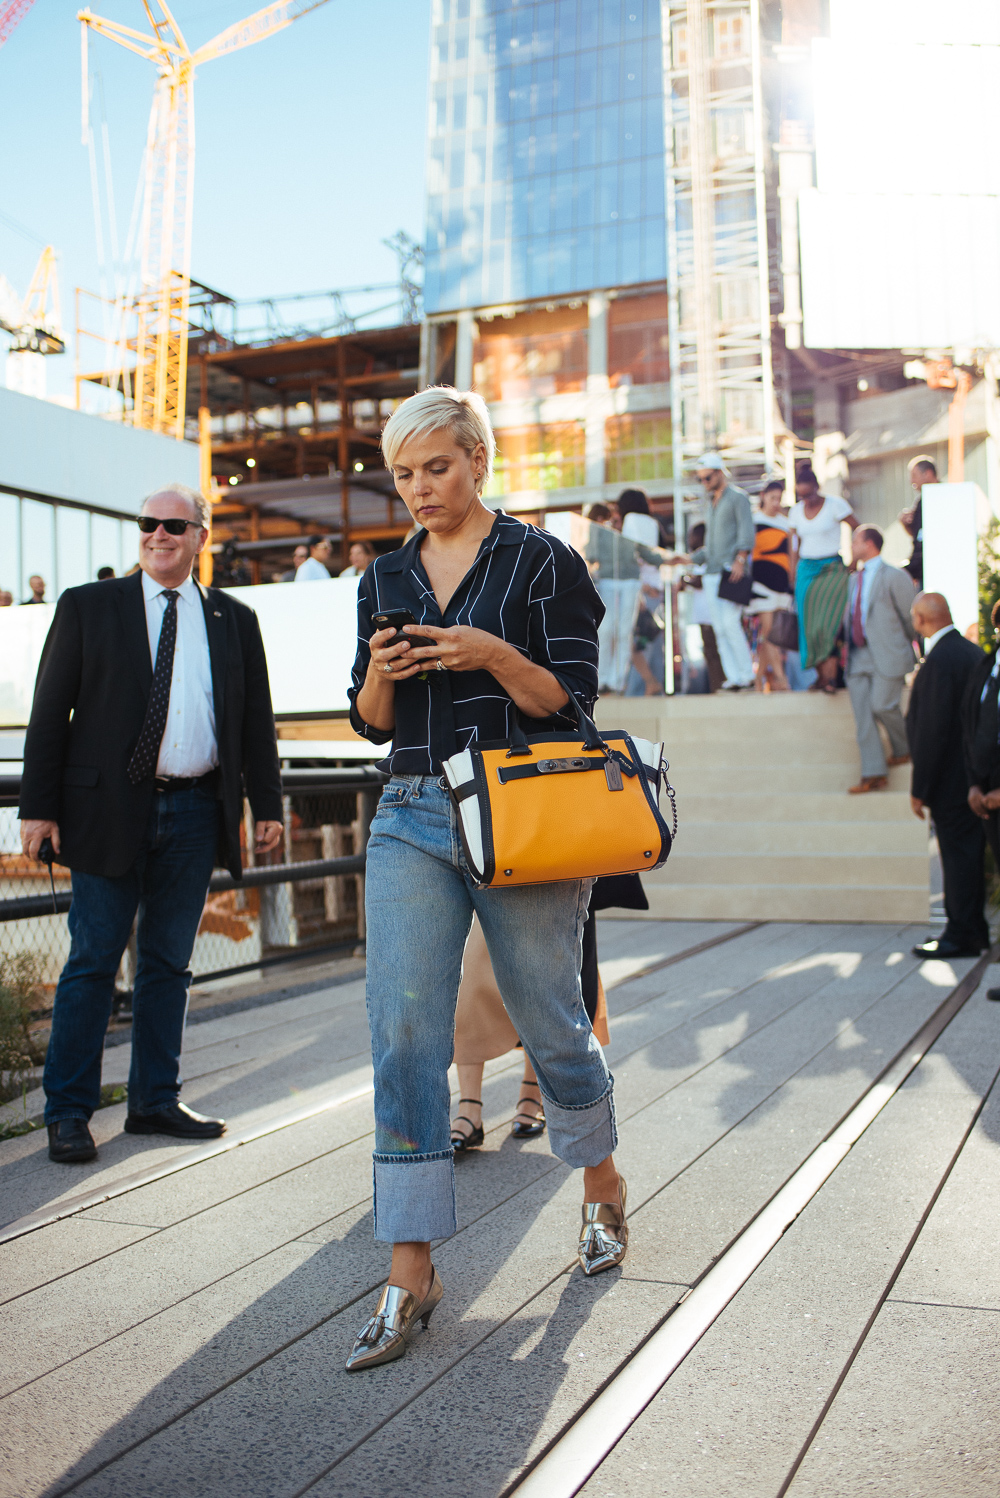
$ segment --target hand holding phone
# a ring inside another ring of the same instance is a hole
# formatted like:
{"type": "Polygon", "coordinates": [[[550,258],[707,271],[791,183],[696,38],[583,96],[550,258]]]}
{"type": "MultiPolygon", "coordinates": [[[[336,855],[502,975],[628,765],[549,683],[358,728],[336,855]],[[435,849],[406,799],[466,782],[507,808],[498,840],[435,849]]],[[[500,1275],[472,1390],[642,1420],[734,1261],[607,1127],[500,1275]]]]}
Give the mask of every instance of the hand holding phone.
{"type": "MultiPolygon", "coordinates": [[[[380,612],[373,615],[373,623],[379,631],[391,628],[395,629],[398,635],[402,633],[403,625],[415,625],[417,622],[411,612],[405,608],[380,612]]],[[[427,646],[432,647],[435,642],[428,638],[414,635],[401,636],[413,647],[427,646]]]]}

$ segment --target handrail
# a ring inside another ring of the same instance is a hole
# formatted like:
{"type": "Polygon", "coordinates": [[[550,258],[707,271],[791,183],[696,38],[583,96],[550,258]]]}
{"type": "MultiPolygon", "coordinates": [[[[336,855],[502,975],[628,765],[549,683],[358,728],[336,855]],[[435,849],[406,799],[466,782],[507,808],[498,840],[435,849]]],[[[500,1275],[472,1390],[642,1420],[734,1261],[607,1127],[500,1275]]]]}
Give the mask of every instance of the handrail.
{"type": "MultiPolygon", "coordinates": [[[[245,869],[241,880],[237,881],[226,871],[219,871],[212,876],[209,885],[209,893],[227,892],[239,889],[289,883],[328,877],[360,874],[365,872],[366,859],[364,853],[327,860],[302,861],[298,863],[255,867],[245,869]]],[[[72,893],[68,890],[57,890],[53,899],[52,893],[0,900],[0,923],[68,912],[72,901],[72,893]]]]}
{"type": "MultiPolygon", "coordinates": [[[[281,771],[282,788],[287,793],[309,790],[327,790],[347,792],[368,790],[384,785],[389,778],[372,766],[359,766],[287,768],[281,771]]],[[[0,774],[0,807],[14,807],[18,805],[22,778],[21,774],[0,774]]]]}
{"type": "MultiPolygon", "coordinates": [[[[244,869],[240,880],[236,880],[225,870],[216,871],[209,882],[209,894],[331,877],[363,874],[367,865],[364,847],[360,853],[329,859],[311,860],[288,864],[262,865],[244,869]]],[[[372,795],[388,778],[370,766],[351,767],[314,767],[282,771],[282,787],[285,794],[321,790],[365,793],[366,808],[361,817],[361,841],[366,845],[374,804],[372,795]]],[[[0,900],[0,923],[66,913],[72,902],[72,892],[66,888],[48,893],[0,900]]],[[[21,775],[0,776],[0,806],[18,805],[21,775]]]]}

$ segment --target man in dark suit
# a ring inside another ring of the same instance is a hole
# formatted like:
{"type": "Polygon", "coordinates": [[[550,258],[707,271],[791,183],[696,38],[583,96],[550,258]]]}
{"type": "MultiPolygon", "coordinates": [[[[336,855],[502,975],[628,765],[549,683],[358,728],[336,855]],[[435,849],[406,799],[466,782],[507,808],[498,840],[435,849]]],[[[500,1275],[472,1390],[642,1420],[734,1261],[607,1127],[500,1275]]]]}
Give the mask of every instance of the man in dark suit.
{"type": "Polygon", "coordinates": [[[923,819],[928,807],[935,828],[942,866],[947,924],[941,936],[913,947],[914,955],[926,958],[976,957],[990,944],[985,912],[983,821],[970,810],[962,733],[961,705],[970,680],[984,660],[983,652],[955,629],[946,599],[939,593],[923,592],[913,601],[911,613],[915,630],[924,640],[925,658],[914,680],[906,721],[912,764],[911,803],[914,814],[923,819]]]}
{"type": "Polygon", "coordinates": [[[99,1101],[103,1046],[119,963],[138,912],[137,953],[126,1132],[202,1139],[220,1136],[225,1123],[196,1114],[179,1101],[179,1066],[193,945],[216,858],[238,879],[244,788],[256,821],[255,846],[260,853],[278,846],[282,831],[281,785],[265,656],[255,613],[220,590],[204,588],[192,578],[192,565],[208,539],[208,507],[197,492],[175,484],[147,498],[140,516],[140,573],[69,589],[62,596],[42,654],[26,743],[20,807],[23,851],[35,859],[48,838],[57,861],[72,869],[71,951],[58,983],[44,1077],[50,1158],[62,1162],[84,1162],[97,1154],[87,1123],[99,1101]]]}

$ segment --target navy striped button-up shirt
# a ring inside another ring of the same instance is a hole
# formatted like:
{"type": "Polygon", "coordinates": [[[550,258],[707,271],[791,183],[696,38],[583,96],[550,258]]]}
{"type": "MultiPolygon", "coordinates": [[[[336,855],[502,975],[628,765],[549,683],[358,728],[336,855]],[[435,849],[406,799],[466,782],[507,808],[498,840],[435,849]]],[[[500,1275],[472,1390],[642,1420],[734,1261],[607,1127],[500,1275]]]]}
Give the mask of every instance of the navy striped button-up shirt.
{"type": "MultiPolygon", "coordinates": [[[[482,670],[442,673],[431,668],[425,681],[415,676],[395,684],[395,730],[391,733],[373,728],[362,720],[355,702],[369,668],[373,613],[408,608],[417,622],[442,627],[465,625],[486,631],[510,643],[535,664],[555,672],[573,692],[585,711],[592,714],[597,692],[597,627],[605,611],[582,556],[551,535],[500,511],[471,568],[450,599],[443,617],[420,558],[423,530],[399,550],[375,558],[360,583],[358,608],[359,638],[350,697],[352,726],[375,744],[393,740],[392,752],[380,767],[395,774],[440,775],[440,758],[478,741],[505,740],[511,731],[514,707],[509,694],[491,674],[482,670]]],[[[526,725],[529,731],[575,728],[575,717],[560,714],[526,725]]]]}

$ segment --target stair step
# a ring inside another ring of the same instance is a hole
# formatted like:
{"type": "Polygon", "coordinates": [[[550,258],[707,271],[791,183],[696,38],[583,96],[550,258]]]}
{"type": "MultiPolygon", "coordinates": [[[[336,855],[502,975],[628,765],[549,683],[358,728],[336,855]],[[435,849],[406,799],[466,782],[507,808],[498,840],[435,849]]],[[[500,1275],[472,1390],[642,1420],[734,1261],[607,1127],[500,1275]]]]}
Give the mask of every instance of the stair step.
{"type": "MultiPolygon", "coordinates": [[[[858,782],[860,775],[859,763],[786,762],[772,756],[767,763],[766,772],[751,763],[713,765],[707,745],[706,752],[700,763],[682,763],[671,759],[669,777],[678,794],[679,807],[685,794],[703,795],[725,791],[747,791],[762,780],[761,793],[773,795],[791,792],[837,792],[842,798],[850,786],[858,782]]],[[[900,794],[900,815],[911,816],[908,799],[910,783],[909,766],[889,770],[888,790],[900,794]]],[[[861,803],[869,805],[887,794],[883,791],[844,801],[846,814],[856,816],[855,806],[861,803]]]]}
{"type": "Polygon", "coordinates": [[[928,832],[926,822],[922,823],[911,815],[909,822],[864,820],[844,821],[772,821],[767,818],[721,820],[706,818],[696,821],[686,816],[679,823],[678,840],[670,860],[695,854],[753,857],[760,855],[896,855],[903,854],[925,859],[928,855],[928,832]]]}
{"type": "Polygon", "coordinates": [[[694,823],[805,823],[834,822],[850,825],[912,821],[919,826],[910,809],[908,792],[891,790],[859,797],[847,797],[843,790],[832,790],[799,792],[786,790],[782,769],[780,789],[706,792],[693,792],[687,787],[678,802],[684,828],[694,823]]]}
{"type": "Polygon", "coordinates": [[[650,907],[642,919],[677,919],[850,922],[925,922],[929,915],[929,900],[926,883],[920,888],[904,885],[852,886],[763,884],[749,885],[721,884],[657,884],[645,879],[644,883],[650,907]]]}
{"type": "Polygon", "coordinates": [[[929,915],[929,843],[927,826],[913,817],[909,802],[910,768],[904,765],[889,772],[887,790],[862,796],[845,794],[861,778],[853,718],[846,692],[832,699],[819,694],[745,694],[649,699],[603,699],[597,706],[597,723],[664,742],[676,795],[680,828],[677,846],[665,868],[644,878],[654,918],[852,921],[921,921],[929,915]]]}
{"type": "Polygon", "coordinates": [[[672,853],[665,867],[646,876],[647,882],[739,885],[773,884],[794,887],[810,885],[855,887],[859,886],[902,885],[928,889],[928,855],[879,853],[869,854],[829,854],[813,852],[809,854],[737,856],[723,849],[713,854],[682,854],[679,842],[676,856],[672,853]]]}

